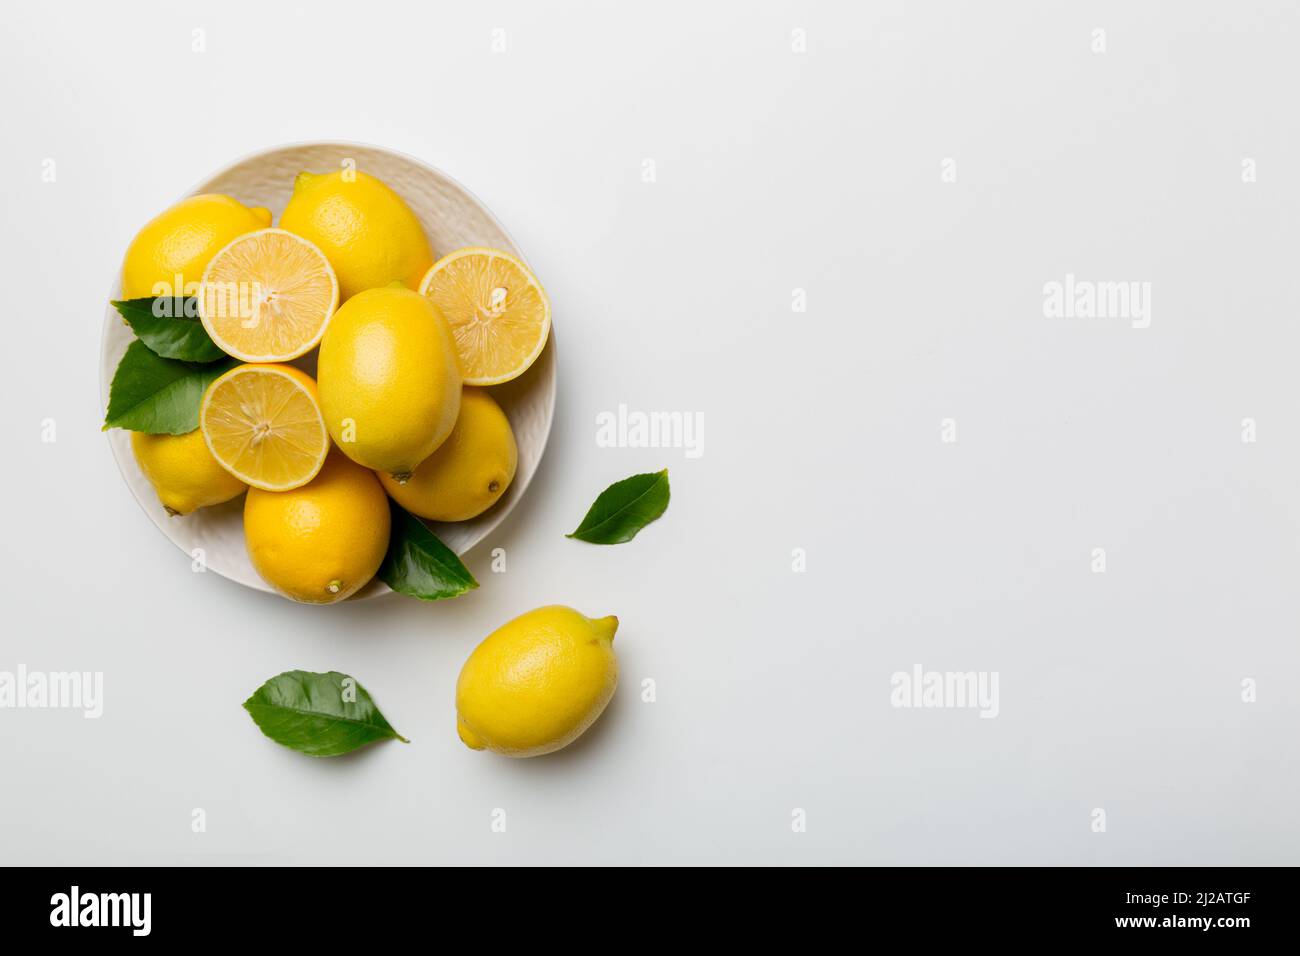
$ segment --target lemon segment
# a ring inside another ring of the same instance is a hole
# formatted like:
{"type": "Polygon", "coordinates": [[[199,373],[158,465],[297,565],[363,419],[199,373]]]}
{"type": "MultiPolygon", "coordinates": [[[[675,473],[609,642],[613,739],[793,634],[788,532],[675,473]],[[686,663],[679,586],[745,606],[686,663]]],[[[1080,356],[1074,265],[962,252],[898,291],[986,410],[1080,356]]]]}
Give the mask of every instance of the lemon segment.
{"type": "Polygon", "coordinates": [[[501,250],[473,247],[456,251],[435,262],[423,279],[418,290],[435,304],[446,319],[455,338],[465,384],[481,386],[500,384],[522,375],[541,354],[550,332],[551,318],[549,299],[537,279],[519,259],[501,250]]]}
{"type": "Polygon", "coordinates": [[[318,402],[316,384],[306,373],[286,365],[241,365],[214,380],[204,395],[200,410],[200,429],[211,453],[226,470],[250,486],[267,491],[287,491],[311,481],[321,469],[331,445],[318,402]]]}
{"type": "Polygon", "coordinates": [[[311,242],[282,229],[262,229],[236,238],[218,252],[207,265],[199,290],[198,309],[203,325],[214,342],[227,353],[246,362],[279,362],[299,357],[318,344],[339,302],[339,282],[325,254],[311,242]]]}

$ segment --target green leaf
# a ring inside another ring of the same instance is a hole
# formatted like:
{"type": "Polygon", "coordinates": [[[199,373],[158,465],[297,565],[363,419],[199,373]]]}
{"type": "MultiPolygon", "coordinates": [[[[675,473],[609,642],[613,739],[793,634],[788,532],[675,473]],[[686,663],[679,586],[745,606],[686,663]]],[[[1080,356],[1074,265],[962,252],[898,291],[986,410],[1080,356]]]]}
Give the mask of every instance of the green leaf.
{"type": "Polygon", "coordinates": [[[452,598],[478,587],[478,583],[456,554],[435,536],[421,520],[390,500],[392,523],[388,552],[377,576],[394,591],[428,601],[452,598]]]}
{"type": "Polygon", "coordinates": [[[597,544],[615,544],[631,541],[641,529],[661,516],[667,508],[670,497],[668,474],[666,469],[659,472],[636,475],[614,483],[599,495],[576,530],[566,536],[597,544]]]}
{"type": "Polygon", "coordinates": [[[110,398],[104,429],[117,427],[154,434],[185,434],[198,428],[200,400],[211,382],[237,363],[232,359],[222,362],[203,364],[177,361],[159,356],[138,340],[131,343],[119,364],[110,387],[110,398]]]}
{"type": "Polygon", "coordinates": [[[283,673],[265,682],[243,705],[265,736],[282,745],[312,756],[334,756],[344,754],[375,741],[393,739],[409,742],[394,730],[375,705],[368,692],[354,679],[338,672],[318,673],[295,670],[283,673]]]}
{"type": "Polygon", "coordinates": [[[201,322],[195,316],[194,299],[170,297],[154,298],[148,297],[111,302],[141,340],[154,352],[160,356],[184,361],[206,363],[225,358],[225,353],[212,341],[201,322]]]}

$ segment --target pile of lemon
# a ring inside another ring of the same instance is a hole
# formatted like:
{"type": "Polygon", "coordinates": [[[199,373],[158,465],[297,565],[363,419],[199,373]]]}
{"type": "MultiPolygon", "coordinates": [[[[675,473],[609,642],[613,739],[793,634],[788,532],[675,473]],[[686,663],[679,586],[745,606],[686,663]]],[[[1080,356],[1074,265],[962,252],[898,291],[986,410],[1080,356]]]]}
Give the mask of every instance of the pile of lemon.
{"type": "Polygon", "coordinates": [[[132,433],[134,456],[170,514],[182,514],[230,500],[247,490],[243,524],[251,562],[261,576],[282,594],[299,601],[323,605],[348,598],[375,576],[386,554],[390,530],[389,496],[414,515],[438,521],[464,521],[482,514],[504,495],[515,475],[518,449],[507,417],[488,389],[521,376],[543,352],[550,330],[550,305],[542,286],[523,263],[503,250],[463,248],[436,259],[418,218],[398,194],[374,176],[351,169],[325,174],[301,173],[276,229],[267,209],[251,208],[226,195],[191,196],[148,223],[131,242],[123,266],[123,298],[194,295],[199,319],[213,343],[240,363],[214,380],[201,398],[198,430],[183,435],[132,433]],[[304,370],[315,352],[316,377],[304,370]]]}

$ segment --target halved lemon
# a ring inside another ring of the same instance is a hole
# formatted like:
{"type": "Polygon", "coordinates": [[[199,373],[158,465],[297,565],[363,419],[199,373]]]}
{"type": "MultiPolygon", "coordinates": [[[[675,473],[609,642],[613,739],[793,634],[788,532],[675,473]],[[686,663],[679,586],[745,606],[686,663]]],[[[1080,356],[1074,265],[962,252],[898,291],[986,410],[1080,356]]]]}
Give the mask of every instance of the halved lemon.
{"type": "Polygon", "coordinates": [[[337,276],[323,252],[311,242],[282,229],[268,228],[244,234],[223,247],[210,261],[202,277],[198,295],[198,310],[202,323],[214,342],[227,353],[246,362],[278,362],[296,358],[319,344],[327,323],[340,302],[337,276]]]}
{"type": "Polygon", "coordinates": [[[532,365],[546,345],[551,323],[549,298],[536,278],[524,264],[507,252],[473,246],[453,252],[436,262],[424,276],[418,291],[434,302],[449,324],[456,342],[465,384],[479,386],[500,384],[518,377],[532,365]]]}
{"type": "Polygon", "coordinates": [[[319,472],[330,449],[330,440],[319,405],[315,380],[299,369],[285,365],[249,365],[238,366],[216,379],[206,390],[200,406],[200,427],[210,452],[227,471],[253,487],[269,491],[286,491],[309,483],[319,472]]]}

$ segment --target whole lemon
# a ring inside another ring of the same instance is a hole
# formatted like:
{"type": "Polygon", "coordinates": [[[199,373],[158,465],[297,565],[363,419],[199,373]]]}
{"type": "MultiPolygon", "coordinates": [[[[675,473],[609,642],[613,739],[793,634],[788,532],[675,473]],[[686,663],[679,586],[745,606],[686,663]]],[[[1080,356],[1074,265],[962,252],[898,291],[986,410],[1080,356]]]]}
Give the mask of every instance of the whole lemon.
{"type": "Polygon", "coordinates": [[[289,491],[270,492],[250,487],[244,510],[246,544],[252,564],[262,578],[286,596],[305,603],[328,604],[345,599],[366,584],[376,573],[385,555],[389,539],[390,515],[387,499],[375,475],[336,451],[331,451],[317,476],[311,482],[289,491]]]}
{"type": "Polygon", "coordinates": [[[459,416],[449,437],[416,468],[411,478],[403,484],[384,474],[379,476],[389,495],[407,510],[423,518],[448,522],[468,520],[484,512],[500,498],[512,481],[517,467],[517,447],[508,418],[490,394],[483,389],[467,387],[462,392],[459,416]]]}
{"type": "Polygon", "coordinates": [[[320,344],[317,379],[321,407],[330,435],[347,456],[359,464],[403,481],[446,440],[454,427],[460,407],[462,380],[455,343],[446,321],[428,299],[402,287],[367,290],[348,300],[331,318],[320,344]]]}
{"type": "Polygon", "coordinates": [[[188,198],[166,210],[144,226],[129,245],[124,259],[122,293],[124,299],[147,297],[159,294],[155,287],[164,283],[169,291],[161,294],[181,296],[194,293],[187,286],[197,287],[209,262],[217,252],[238,236],[270,225],[272,216],[268,209],[246,207],[230,196],[218,194],[206,194],[188,198]],[[180,275],[180,288],[174,285],[180,275]]]}
{"type": "Polygon", "coordinates": [[[611,644],[618,626],[617,616],[589,619],[572,608],[556,605],[535,609],[498,628],[475,649],[461,670],[456,688],[457,728],[461,740],[472,749],[488,749],[511,757],[531,757],[559,750],[578,738],[599,717],[614,694],[619,670],[611,644]]]}
{"type": "Polygon", "coordinates": [[[142,472],[154,487],[166,511],[172,516],[188,514],[196,509],[229,501],[244,491],[247,486],[223,468],[209,450],[200,429],[182,435],[131,433],[132,450],[142,472]]]}
{"type": "Polygon", "coordinates": [[[386,286],[396,279],[414,290],[434,259],[421,223],[403,199],[381,180],[359,171],[339,171],[326,174],[301,173],[296,179],[293,194],[281,217],[281,227],[313,242],[324,251],[337,275],[343,300],[362,291],[386,286]]]}

